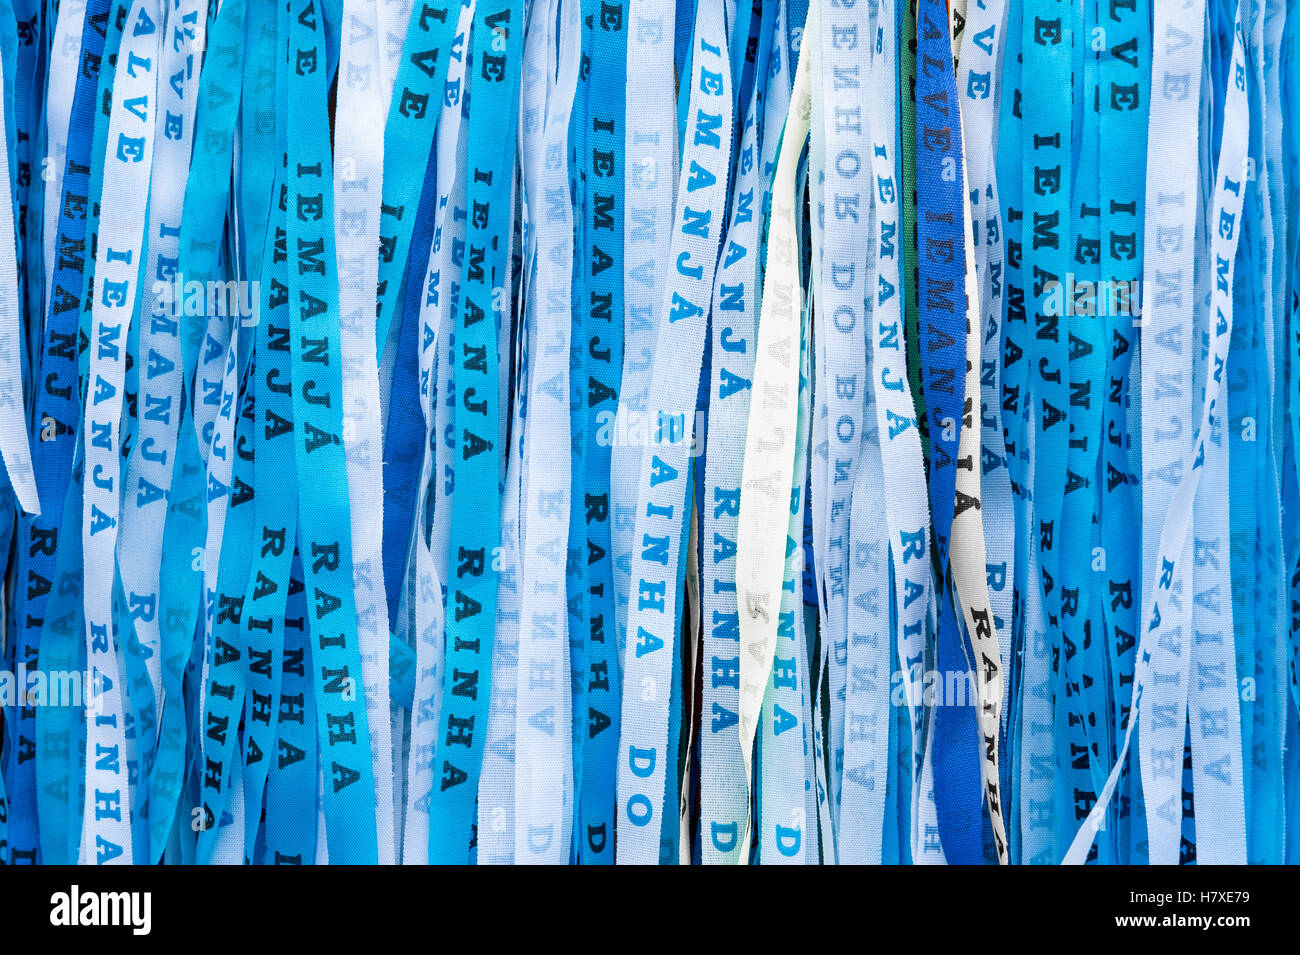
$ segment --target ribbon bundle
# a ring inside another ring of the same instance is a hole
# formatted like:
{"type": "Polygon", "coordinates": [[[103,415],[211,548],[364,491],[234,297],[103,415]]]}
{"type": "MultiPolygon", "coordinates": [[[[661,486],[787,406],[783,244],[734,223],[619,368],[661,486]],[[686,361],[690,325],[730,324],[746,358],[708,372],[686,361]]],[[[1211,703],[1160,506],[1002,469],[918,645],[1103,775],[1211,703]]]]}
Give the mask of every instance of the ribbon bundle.
{"type": "Polygon", "coordinates": [[[0,0],[0,171],[12,201],[0,204],[0,549],[5,585],[0,857],[15,863],[1270,863],[1300,859],[1300,583],[1300,10],[1284,0],[110,0],[0,0]]]}

